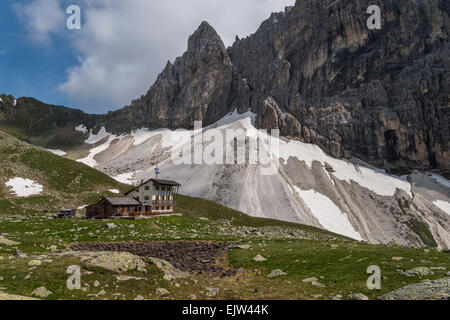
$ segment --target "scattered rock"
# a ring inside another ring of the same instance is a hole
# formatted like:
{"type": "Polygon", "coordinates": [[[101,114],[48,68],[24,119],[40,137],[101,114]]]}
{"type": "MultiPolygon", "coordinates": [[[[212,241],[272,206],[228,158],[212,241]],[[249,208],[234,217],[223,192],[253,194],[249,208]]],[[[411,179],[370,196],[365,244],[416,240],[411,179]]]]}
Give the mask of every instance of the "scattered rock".
{"type": "Polygon", "coordinates": [[[52,294],[54,294],[53,293],[43,286],[40,287],[34,290],[31,294],[35,296],[37,296],[41,298],[46,298],[52,294]]]}
{"type": "Polygon", "coordinates": [[[400,261],[404,259],[404,257],[392,257],[392,260],[395,261],[400,261]]]}
{"type": "Polygon", "coordinates": [[[164,272],[164,279],[170,281],[174,280],[175,279],[181,279],[186,278],[190,275],[189,274],[180,270],[179,270],[172,265],[172,264],[165,260],[157,258],[149,258],[149,260],[157,266],[160,270],[164,272]]]}
{"type": "Polygon", "coordinates": [[[425,277],[423,276],[433,275],[434,273],[429,268],[423,267],[416,267],[416,268],[403,272],[402,275],[410,277],[414,276],[425,277]]]}
{"type": "Polygon", "coordinates": [[[108,223],[106,226],[107,229],[113,229],[117,228],[117,225],[113,223],[108,223]]]}
{"type": "Polygon", "coordinates": [[[175,268],[182,271],[197,274],[207,274],[215,276],[223,277],[235,275],[235,270],[231,269],[226,269],[216,263],[217,259],[222,256],[224,252],[236,247],[236,244],[227,242],[185,241],[154,241],[150,242],[144,242],[102,243],[82,243],[76,244],[71,247],[72,250],[78,250],[88,252],[95,252],[99,251],[106,252],[128,252],[139,257],[163,259],[168,262],[175,268]]]}
{"type": "Polygon", "coordinates": [[[276,270],[272,270],[270,274],[266,277],[271,278],[273,278],[281,276],[284,276],[288,274],[279,269],[274,269],[276,270]]]}
{"type": "Polygon", "coordinates": [[[5,293],[4,292],[0,292],[0,301],[5,300],[10,300],[14,301],[23,300],[40,300],[32,297],[30,297],[17,295],[5,293]]]}
{"type": "Polygon", "coordinates": [[[353,294],[349,294],[347,297],[348,300],[370,300],[366,295],[359,293],[355,293],[353,294]]]}
{"type": "Polygon", "coordinates": [[[137,301],[144,300],[145,300],[143,296],[139,295],[137,296],[136,296],[134,300],[139,300],[137,301]]]}
{"type": "Polygon", "coordinates": [[[315,299],[319,299],[323,297],[322,296],[321,294],[314,294],[316,295],[311,295],[311,298],[315,299]]]}
{"type": "Polygon", "coordinates": [[[447,269],[444,267],[430,267],[431,270],[436,271],[442,271],[447,269]]]}
{"type": "Polygon", "coordinates": [[[312,278],[307,278],[302,280],[303,283],[312,283],[310,282],[318,281],[318,278],[314,277],[310,277],[312,278]]]}
{"type": "Polygon", "coordinates": [[[170,293],[167,289],[163,288],[157,288],[156,290],[156,294],[160,296],[168,296],[170,293]]]}
{"type": "Polygon", "coordinates": [[[191,296],[190,294],[188,298],[191,300],[197,300],[197,296],[195,294],[191,294],[191,296]]]}
{"type": "Polygon", "coordinates": [[[319,280],[315,277],[311,277],[313,278],[307,278],[302,280],[302,282],[306,283],[310,283],[310,284],[319,288],[323,288],[326,286],[321,283],[317,281],[319,280]]]}
{"type": "Polygon", "coordinates": [[[258,255],[254,257],[253,260],[253,261],[258,262],[263,262],[267,260],[267,259],[260,255],[258,255]]]}
{"type": "Polygon", "coordinates": [[[130,276],[124,275],[115,276],[117,277],[115,278],[119,281],[125,281],[134,280],[138,281],[140,280],[144,280],[145,278],[130,276]]]}
{"type": "Polygon", "coordinates": [[[146,268],[147,266],[146,262],[141,258],[130,253],[126,252],[105,252],[101,251],[97,252],[71,251],[73,252],[65,252],[60,255],[72,255],[80,258],[82,262],[84,262],[91,266],[103,268],[117,273],[122,273],[127,272],[132,270],[136,270],[145,273],[147,272],[146,268]]]}
{"type": "Polygon", "coordinates": [[[209,297],[215,297],[219,292],[219,288],[205,288],[207,291],[206,295],[209,297]]]}
{"type": "Polygon", "coordinates": [[[381,300],[450,300],[450,278],[433,281],[429,281],[411,285],[394,291],[383,296],[378,299],[381,300]]]}
{"type": "Polygon", "coordinates": [[[0,237],[0,243],[1,245],[12,246],[16,246],[20,244],[20,242],[16,242],[5,238],[1,236],[0,237]]]}
{"type": "Polygon", "coordinates": [[[97,287],[96,288],[100,286],[100,282],[97,280],[95,280],[93,285],[95,286],[93,287],[97,287]]]}
{"type": "Polygon", "coordinates": [[[42,264],[41,260],[32,260],[28,262],[28,265],[31,266],[40,266],[42,264]]]}
{"type": "Polygon", "coordinates": [[[14,253],[15,256],[19,258],[26,258],[27,256],[27,254],[23,253],[21,250],[17,249],[16,249],[14,253]]]}

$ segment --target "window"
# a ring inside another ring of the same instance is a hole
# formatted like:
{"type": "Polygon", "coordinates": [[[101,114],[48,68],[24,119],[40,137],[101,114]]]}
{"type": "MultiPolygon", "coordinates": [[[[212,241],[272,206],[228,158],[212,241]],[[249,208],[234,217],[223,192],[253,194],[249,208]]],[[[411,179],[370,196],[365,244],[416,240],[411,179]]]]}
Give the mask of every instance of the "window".
{"type": "Polygon", "coordinates": [[[124,207],[120,207],[120,212],[124,212],[124,207]]]}
{"type": "Polygon", "coordinates": [[[149,200],[151,198],[149,196],[145,196],[144,199],[145,200],[149,200]]]}
{"type": "Polygon", "coordinates": [[[150,190],[149,186],[146,186],[145,189],[146,191],[150,190]]]}

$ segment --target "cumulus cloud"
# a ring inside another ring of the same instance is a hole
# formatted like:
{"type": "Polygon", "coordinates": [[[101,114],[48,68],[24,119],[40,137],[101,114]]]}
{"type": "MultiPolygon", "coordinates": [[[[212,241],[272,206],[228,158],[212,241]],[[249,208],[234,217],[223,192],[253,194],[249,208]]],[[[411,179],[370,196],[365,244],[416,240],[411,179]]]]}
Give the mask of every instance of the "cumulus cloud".
{"type": "Polygon", "coordinates": [[[12,6],[14,10],[25,26],[28,31],[28,33],[33,41],[40,44],[48,44],[50,40],[51,35],[58,33],[61,29],[60,26],[64,24],[65,18],[64,13],[59,4],[58,0],[36,0],[27,4],[17,3],[12,6]]]}
{"type": "MultiPolygon", "coordinates": [[[[231,45],[236,35],[243,37],[255,32],[262,21],[269,17],[270,13],[283,10],[285,6],[292,5],[296,0],[246,0],[234,1],[212,0],[167,0],[163,1],[149,0],[83,0],[70,2],[80,5],[82,12],[82,29],[71,35],[74,48],[79,55],[79,63],[67,70],[67,80],[58,88],[75,103],[82,106],[90,112],[102,112],[106,106],[123,106],[147,91],[167,62],[182,54],[186,50],[188,36],[193,33],[203,20],[208,21],[220,34],[226,45],[231,45]]],[[[22,8],[28,12],[34,12],[39,4],[46,7],[55,5],[53,0],[36,0],[31,5],[22,8]]],[[[42,36],[51,34],[52,27],[41,24],[42,36]]]]}

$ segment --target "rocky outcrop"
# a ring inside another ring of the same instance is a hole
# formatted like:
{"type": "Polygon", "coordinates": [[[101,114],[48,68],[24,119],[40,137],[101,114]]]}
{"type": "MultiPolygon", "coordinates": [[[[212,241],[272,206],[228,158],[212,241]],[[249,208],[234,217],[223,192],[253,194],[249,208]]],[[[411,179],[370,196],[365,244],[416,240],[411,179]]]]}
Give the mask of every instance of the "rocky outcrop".
{"type": "Polygon", "coordinates": [[[299,1],[292,7],[287,7],[284,12],[272,14],[254,34],[244,39],[238,40],[226,51],[220,38],[210,25],[204,22],[190,38],[187,52],[173,63],[169,62],[147,94],[122,110],[108,116],[116,128],[131,122],[133,127],[168,128],[192,128],[195,120],[201,120],[208,126],[236,108],[242,113],[249,108],[258,115],[257,126],[266,129],[280,129],[283,135],[318,145],[336,158],[356,156],[378,166],[390,169],[448,168],[450,164],[449,147],[450,122],[449,91],[450,48],[448,43],[449,27],[448,9],[442,1],[384,1],[380,4],[382,12],[382,30],[367,29],[367,8],[373,3],[367,0],[317,1],[299,1]]]}
{"type": "Polygon", "coordinates": [[[139,99],[133,101],[131,105],[111,115],[115,127],[117,127],[117,117],[127,119],[124,126],[131,122],[135,128],[145,127],[152,128],[169,128],[173,129],[193,127],[195,121],[202,121],[206,125],[210,124],[222,117],[232,108],[238,106],[249,108],[249,91],[239,74],[234,69],[221,38],[207,22],[203,22],[195,33],[189,38],[187,51],[183,56],[176,59],[173,64],[168,62],[165,68],[147,94],[139,99]]]}
{"type": "Polygon", "coordinates": [[[449,125],[450,121],[449,94],[450,47],[448,43],[449,29],[449,15],[443,1],[384,1],[380,3],[382,14],[382,29],[370,31],[366,26],[366,11],[371,1],[322,1],[308,0],[299,2],[282,13],[274,14],[251,36],[236,42],[228,51],[233,64],[253,89],[252,110],[260,115],[259,126],[280,128],[283,135],[295,136],[306,142],[317,144],[336,157],[354,155],[380,166],[393,168],[402,166],[410,168],[435,167],[448,168],[450,163],[449,151],[449,125]],[[265,102],[266,97],[271,97],[270,104],[265,102]]]}
{"type": "Polygon", "coordinates": [[[450,300],[450,277],[445,279],[430,281],[429,280],[418,284],[414,284],[397,290],[383,296],[378,299],[381,300],[450,300]]]}

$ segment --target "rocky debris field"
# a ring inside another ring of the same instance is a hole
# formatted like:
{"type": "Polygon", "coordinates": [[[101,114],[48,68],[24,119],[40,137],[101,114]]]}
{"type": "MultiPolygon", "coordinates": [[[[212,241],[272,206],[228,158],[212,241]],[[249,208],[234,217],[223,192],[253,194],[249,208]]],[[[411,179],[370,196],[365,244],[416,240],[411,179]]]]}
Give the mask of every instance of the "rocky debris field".
{"type": "Polygon", "coordinates": [[[450,300],[450,277],[445,279],[435,280],[436,281],[425,280],[424,282],[407,286],[394,291],[381,297],[380,296],[380,300],[450,300]]]}
{"type": "Polygon", "coordinates": [[[100,251],[105,252],[109,251],[118,252],[128,252],[141,257],[158,258],[167,261],[179,270],[195,274],[205,274],[222,277],[234,275],[235,271],[230,269],[226,269],[218,264],[218,260],[228,251],[237,245],[227,242],[195,242],[179,241],[175,242],[171,241],[157,241],[153,242],[117,243],[85,243],[75,244],[71,246],[71,250],[82,251],[100,251]]]}

